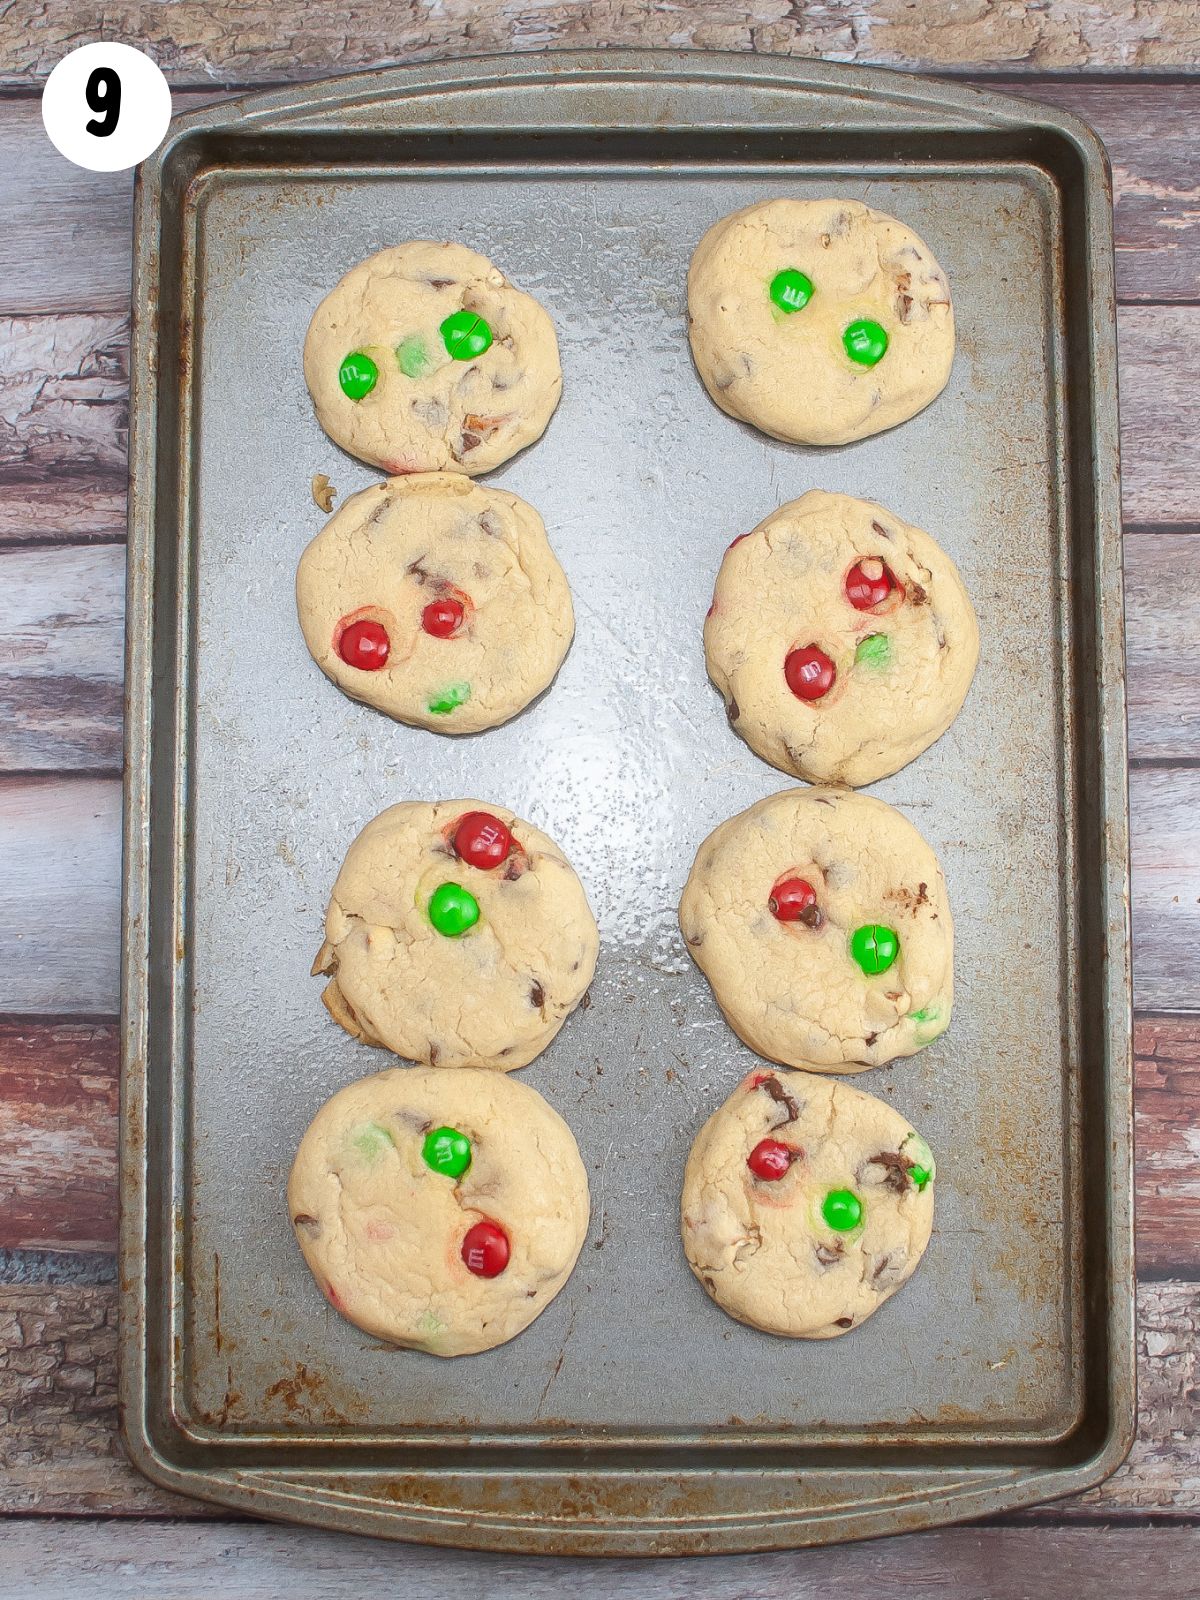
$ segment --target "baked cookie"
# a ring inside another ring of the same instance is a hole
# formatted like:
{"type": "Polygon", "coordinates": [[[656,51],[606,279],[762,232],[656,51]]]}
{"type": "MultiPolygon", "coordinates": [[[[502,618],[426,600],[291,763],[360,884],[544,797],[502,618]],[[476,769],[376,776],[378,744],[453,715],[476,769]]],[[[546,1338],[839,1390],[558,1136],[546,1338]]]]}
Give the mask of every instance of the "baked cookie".
{"type": "Polygon", "coordinates": [[[979,644],[976,614],[954,563],[930,536],[869,501],[813,489],[780,509],[731,545],[724,556],[703,634],[709,675],[724,697],[730,722],[756,753],[776,767],[812,781],[864,785],[897,771],[944,734],[963,704],[977,664],[979,644]]]}
{"type": "Polygon", "coordinates": [[[323,942],[312,971],[330,976],[322,998],[332,1017],[354,1037],[431,1066],[494,1068],[504,1072],[525,1066],[546,1048],[583,997],[594,974],[599,945],[597,927],[580,881],[551,839],[504,808],[471,800],[395,804],[368,823],[351,845],[329,899],[323,942]]]}
{"type": "Polygon", "coordinates": [[[816,788],[776,793],[722,824],[701,844],[681,899],[679,919],[688,950],[709,981],[727,1021],[750,1048],[776,1061],[834,1071],[854,1071],[913,1054],[947,1029],[953,1000],[953,928],[943,873],[933,852],[904,816],[881,801],[842,790],[816,788]]]}
{"type": "Polygon", "coordinates": [[[305,550],[298,567],[296,588],[299,619],[309,649],[318,665],[344,692],[404,722],[442,732],[466,733],[496,726],[519,712],[550,685],[573,638],[573,610],[567,581],[549,545],[541,518],[527,503],[504,491],[484,488],[454,474],[420,474],[369,487],[348,499],[305,550]]]}
{"type": "Polygon", "coordinates": [[[870,1094],[808,1072],[752,1072],[700,1130],[688,1159],[682,1195],[682,1238],[689,1265],[716,1303],[732,1317],[767,1332],[788,1337],[831,1339],[862,1323],[913,1274],[928,1244],[933,1220],[935,1163],[926,1143],[899,1112],[870,1094]]]}
{"type": "Polygon", "coordinates": [[[909,419],[936,398],[948,380],[954,352],[954,322],[947,279],[925,243],[906,225],[857,201],[779,199],[753,205],[713,224],[695,249],[688,276],[689,333],[696,366],[710,395],[724,411],[784,441],[833,446],[866,437],[909,419]]]}
{"type": "Polygon", "coordinates": [[[562,380],[556,336],[549,316],[535,299],[514,287],[483,255],[457,243],[414,241],[382,250],[350,270],[319,305],[309,326],[304,349],[304,373],[319,421],[328,436],[352,454],[393,474],[449,469],[475,475],[492,470],[541,436],[559,400],[562,380]]]}
{"type": "Polygon", "coordinates": [[[300,1144],[288,1186],[289,1213],[302,1253],[333,1308],[366,1332],[390,1342],[447,1357],[475,1353],[503,1343],[522,1331],[543,1311],[568,1279],[588,1229],[588,1179],[574,1138],[565,1121],[531,1088],[496,1075],[463,1070],[393,1069],[351,1084],[333,1096],[317,1114],[300,1144]]]}

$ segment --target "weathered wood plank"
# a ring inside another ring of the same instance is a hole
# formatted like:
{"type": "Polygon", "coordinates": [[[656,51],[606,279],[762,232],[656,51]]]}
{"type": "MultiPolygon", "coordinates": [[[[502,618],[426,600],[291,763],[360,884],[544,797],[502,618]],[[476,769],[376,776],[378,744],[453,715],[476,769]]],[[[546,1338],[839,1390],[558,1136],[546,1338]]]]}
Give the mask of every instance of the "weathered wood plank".
{"type": "Polygon", "coordinates": [[[1133,878],[1134,1004],[1147,1011],[1200,1010],[1200,969],[1193,954],[1200,945],[1200,854],[1197,850],[1197,817],[1200,813],[1200,769],[1136,769],[1130,777],[1133,878]]]}
{"type": "Polygon", "coordinates": [[[1151,532],[1128,530],[1124,540],[1127,634],[1127,676],[1130,754],[1133,759],[1200,759],[1200,658],[1190,647],[1190,641],[1200,636],[1200,535],[1165,531],[1151,532]]]}
{"type": "MultiPolygon", "coordinates": [[[[0,1012],[106,1015],[117,1010],[117,981],[120,787],[116,779],[0,779],[0,1012]]],[[[1200,860],[1196,848],[1196,817],[1200,810],[1200,768],[1144,768],[1131,773],[1134,876],[1135,1004],[1145,1011],[1200,1010],[1200,971],[1192,953],[1200,946],[1200,860]]]]}
{"type": "Polygon", "coordinates": [[[1200,387],[1195,382],[1193,352],[1200,347],[1200,306],[1123,306],[1118,315],[1124,516],[1130,521],[1156,525],[1189,524],[1200,522],[1200,387]]]}
{"type": "Polygon", "coordinates": [[[1190,1600],[1200,1539],[1197,1528],[1134,1529],[1119,1527],[1065,1529],[995,1526],[956,1528],[809,1551],[695,1559],[613,1561],[493,1556],[380,1544],[351,1536],[249,1523],[215,1526],[173,1522],[94,1526],[20,1519],[0,1530],[0,1600],[65,1600],[85,1592],[101,1600],[268,1600],[290,1592],[311,1600],[355,1600],[382,1587],[399,1600],[456,1600],[475,1592],[490,1600],[562,1600],[585,1592],[609,1600],[676,1600],[699,1593],[706,1600],[761,1600],[768,1595],[798,1600],[910,1600],[915,1593],[971,1600],[1073,1600],[1095,1593],[1100,1573],[1111,1574],[1125,1594],[1162,1600],[1190,1600]]]}
{"type": "MultiPolygon", "coordinates": [[[[0,100],[0,146],[6,157],[0,176],[0,212],[6,223],[0,234],[0,315],[22,317],[46,313],[128,312],[131,286],[132,173],[91,173],[64,160],[50,143],[44,130],[37,96],[0,100]]],[[[173,111],[177,115],[225,96],[212,91],[174,94],[173,111]]]]}
{"type": "Polygon", "coordinates": [[[1138,1295],[1138,1435],[1127,1461],[1103,1486],[1063,1504],[1065,1513],[1083,1515],[1100,1508],[1110,1513],[1200,1513],[1200,1486],[1196,1442],[1200,1435],[1200,1298],[1195,1281],[1139,1284],[1138,1295]]]}
{"type": "Polygon", "coordinates": [[[191,1505],[150,1485],[124,1459],[117,1432],[117,1310],[115,1286],[0,1286],[0,1513],[47,1512],[142,1514],[182,1509],[190,1514],[191,1505]]]}
{"type": "Polygon", "coordinates": [[[0,1017],[0,1195],[0,1248],[50,1248],[112,1252],[117,1244],[117,1127],[119,1026],[115,1020],[91,1022],[0,1017]]]}
{"type": "Polygon", "coordinates": [[[71,507],[78,511],[80,490],[97,495],[111,508],[114,497],[123,496],[127,471],[128,317],[117,313],[0,318],[0,540],[31,536],[23,508],[28,500],[43,507],[34,520],[44,528],[44,502],[65,492],[67,499],[54,531],[59,534],[96,532],[92,516],[77,531],[68,519],[71,507]]]}
{"type": "Polygon", "coordinates": [[[125,552],[123,545],[84,545],[54,549],[0,550],[0,593],[4,601],[0,616],[0,771],[120,770],[122,758],[123,605],[125,552]]]}
{"type": "MultiPolygon", "coordinates": [[[[19,542],[56,521],[59,535],[94,534],[100,522],[111,524],[126,478],[128,323],[117,313],[104,313],[0,319],[0,542],[19,542]],[[57,519],[48,507],[63,492],[67,498],[57,519]],[[87,509],[90,491],[99,497],[95,515],[87,509]]],[[[1200,524],[1200,388],[1192,380],[1191,352],[1200,347],[1200,306],[1133,306],[1120,308],[1125,514],[1133,522],[1169,526],[1200,524]]]]}
{"type": "MultiPolygon", "coordinates": [[[[0,1286],[0,1512],[137,1514],[185,1504],[150,1487],[123,1459],[116,1429],[115,1360],[115,1286],[40,1285],[0,1286]]],[[[1200,1514],[1200,1473],[1196,1469],[1195,1440],[1200,1432],[1200,1306],[1194,1281],[1143,1283],[1139,1289],[1139,1437],[1128,1462],[1104,1486],[1086,1496],[1059,1503],[1055,1514],[1065,1520],[1117,1515],[1191,1516],[1200,1514]]]]}
{"type": "Polygon", "coordinates": [[[1009,93],[1059,106],[1088,122],[1103,139],[1111,160],[1115,208],[1117,290],[1120,300],[1194,300],[1200,297],[1200,188],[1194,154],[1194,129],[1200,113],[1200,83],[1157,84],[1152,82],[1080,83],[1059,79],[1017,80],[995,85],[1009,93]]]}
{"type": "Polygon", "coordinates": [[[589,45],[755,50],[846,61],[946,69],[1191,68],[1200,58],[1200,21],[1190,0],[1110,0],[1103,6],[1072,0],[1032,8],[1020,0],[965,4],[934,0],[915,8],[909,0],[799,0],[697,0],[686,7],[633,0],[544,0],[503,0],[484,8],[468,0],[400,4],[375,13],[347,3],[324,5],[317,0],[177,0],[167,8],[150,0],[80,4],[75,0],[45,0],[36,7],[10,7],[0,18],[0,87],[36,84],[66,51],[102,36],[138,41],[176,84],[253,83],[314,77],[426,57],[589,45]]]}
{"type": "MultiPolygon", "coordinates": [[[[25,316],[36,314],[128,310],[131,269],[132,181],[130,174],[91,174],[64,161],[44,135],[38,101],[32,95],[0,102],[0,145],[10,156],[0,174],[0,212],[8,219],[0,237],[0,315],[25,316]]],[[[1200,298],[1200,189],[1195,168],[1192,134],[1200,115],[1200,84],[1076,83],[1038,77],[1003,81],[992,86],[1067,109],[1091,123],[1107,144],[1113,166],[1118,294],[1124,299],[1186,300],[1200,298]]],[[[176,114],[225,97],[202,91],[175,95],[176,114]]]]}
{"type": "Polygon", "coordinates": [[[121,788],[116,779],[0,779],[0,1012],[107,1015],[118,1010],[121,788]]]}
{"type": "Polygon", "coordinates": [[[1138,1183],[1136,1216],[1138,1265],[1144,1273],[1176,1270],[1185,1263],[1200,1263],[1200,1018],[1140,1018],[1135,1028],[1136,1074],[1135,1104],[1138,1183]]]}
{"type": "MultiPolygon", "coordinates": [[[[116,1020],[0,1016],[0,1193],[8,1197],[0,1214],[0,1249],[113,1250],[117,1221],[116,1103],[120,1037],[116,1020]]],[[[1200,1018],[1139,1017],[1135,1032],[1137,1098],[1137,1216],[1139,1269],[1154,1275],[1200,1276],[1200,1172],[1196,1157],[1197,1129],[1200,1125],[1200,1018]]]]}

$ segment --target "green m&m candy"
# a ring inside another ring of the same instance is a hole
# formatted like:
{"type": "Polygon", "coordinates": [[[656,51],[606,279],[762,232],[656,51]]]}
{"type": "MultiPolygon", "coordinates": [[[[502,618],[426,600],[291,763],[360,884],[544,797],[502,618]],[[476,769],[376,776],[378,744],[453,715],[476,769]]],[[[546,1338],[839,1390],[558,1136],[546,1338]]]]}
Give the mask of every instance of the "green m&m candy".
{"type": "Polygon", "coordinates": [[[374,1161],[389,1146],[394,1146],[394,1141],[389,1130],[380,1124],[374,1122],[363,1125],[354,1135],[353,1142],[360,1155],[367,1161],[374,1161]]]}
{"type": "Polygon", "coordinates": [[[424,342],[416,335],[406,338],[396,349],[397,363],[402,374],[411,379],[418,379],[429,372],[433,364],[424,342]]]}
{"type": "Polygon", "coordinates": [[[856,319],[847,326],[842,335],[842,342],[847,355],[856,364],[869,368],[875,366],[882,359],[888,348],[888,336],[881,324],[869,319],[856,319]]]}
{"type": "Polygon", "coordinates": [[[349,354],[345,357],[339,370],[339,383],[345,395],[353,401],[359,401],[372,391],[378,381],[378,368],[374,360],[364,352],[358,351],[349,354]]]}
{"type": "Polygon", "coordinates": [[[427,709],[432,715],[448,715],[470,698],[470,685],[463,683],[449,685],[446,689],[439,692],[428,702],[427,709]]]}
{"type": "Polygon", "coordinates": [[[430,921],[436,931],[446,937],[460,937],[478,922],[480,915],[479,903],[471,893],[456,883],[449,882],[441,885],[434,892],[430,899],[427,910],[430,921]]]}
{"type": "Polygon", "coordinates": [[[880,669],[886,666],[890,660],[891,646],[888,634],[876,633],[865,636],[856,647],[855,656],[855,664],[863,664],[880,669]]]}
{"type": "Polygon", "coordinates": [[[850,942],[851,955],[866,975],[878,975],[889,969],[896,959],[899,952],[899,939],[894,930],[881,925],[874,924],[860,927],[852,934],[850,942]]]}
{"type": "Polygon", "coordinates": [[[861,1221],[863,1208],[860,1200],[851,1190],[830,1190],[826,1195],[822,1204],[822,1215],[827,1225],[832,1229],[839,1232],[847,1232],[857,1227],[861,1221]]]}
{"type": "Polygon", "coordinates": [[[455,360],[470,360],[486,352],[492,343],[492,332],[486,321],[476,313],[464,309],[451,314],[440,324],[440,332],[448,354],[455,360]]]}
{"type": "Polygon", "coordinates": [[[901,1154],[906,1155],[911,1164],[908,1168],[908,1176],[920,1193],[934,1177],[936,1169],[931,1150],[925,1140],[914,1131],[903,1140],[900,1147],[901,1154]]]}
{"type": "Polygon", "coordinates": [[[781,311],[790,314],[803,308],[812,297],[814,285],[807,275],[797,269],[789,268],[781,271],[772,279],[769,288],[770,298],[781,311]]]}
{"type": "Polygon", "coordinates": [[[456,1180],[464,1173],[471,1164],[472,1152],[469,1138],[456,1129],[444,1126],[428,1132],[423,1142],[422,1158],[436,1172],[456,1180]]]}

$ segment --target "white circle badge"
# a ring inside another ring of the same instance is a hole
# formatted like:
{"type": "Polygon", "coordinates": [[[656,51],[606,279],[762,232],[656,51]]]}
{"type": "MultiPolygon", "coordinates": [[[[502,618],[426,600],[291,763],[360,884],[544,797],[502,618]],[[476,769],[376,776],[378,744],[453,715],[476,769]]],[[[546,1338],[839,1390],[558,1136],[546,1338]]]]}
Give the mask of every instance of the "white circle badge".
{"type": "Polygon", "coordinates": [[[141,51],[123,43],[95,42],[72,51],[55,66],[45,85],[41,101],[42,117],[48,137],[64,158],[90,171],[120,171],[132,168],[149,156],[164,139],[171,117],[171,93],[165,78],[153,59],[141,51]]]}

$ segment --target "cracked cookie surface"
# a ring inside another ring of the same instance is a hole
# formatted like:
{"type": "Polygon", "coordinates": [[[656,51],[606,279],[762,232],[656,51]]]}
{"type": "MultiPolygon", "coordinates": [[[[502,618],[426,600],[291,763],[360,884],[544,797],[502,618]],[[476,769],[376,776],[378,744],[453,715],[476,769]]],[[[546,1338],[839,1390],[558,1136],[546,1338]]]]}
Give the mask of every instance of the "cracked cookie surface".
{"type": "Polygon", "coordinates": [[[309,652],[325,674],[344,692],[401,721],[440,732],[469,733],[496,726],[514,716],[547,688],[563,661],[573,636],[574,620],[569,587],[536,510],[511,493],[479,486],[457,474],[437,473],[398,478],[363,490],[348,499],[303,552],[296,575],[297,613],[309,652]],[[361,655],[354,648],[365,626],[376,647],[361,655]]]}
{"type": "Polygon", "coordinates": [[[950,1020],[953,998],[953,927],[944,877],[934,852],[905,817],[880,800],[842,790],[819,788],[778,792],[722,824],[700,846],[680,902],[679,921],[690,954],[704,973],[729,1024],[752,1049],[775,1061],[841,1072],[854,1071],[913,1054],[944,1032],[950,1020]]]}
{"type": "Polygon", "coordinates": [[[909,419],[936,398],[947,382],[954,354],[954,322],[947,279],[926,244],[902,222],[856,201],[779,199],[752,205],[713,224],[696,247],[688,274],[689,337],[697,369],[711,397],[723,411],[785,441],[832,446],[864,438],[909,419]]]}
{"type": "Polygon", "coordinates": [[[485,256],[455,242],[413,241],[382,250],[350,270],[318,306],[308,330],[304,350],[304,374],[321,427],[340,447],[390,473],[450,470],[474,475],[490,471],[541,436],[560,398],[562,379],[556,336],[549,315],[533,297],[513,286],[485,256]]]}
{"type": "Polygon", "coordinates": [[[518,1334],[542,1312],[568,1279],[588,1229],[588,1179],[572,1132],[562,1118],[532,1088],[492,1073],[414,1068],[389,1070],[342,1088],[318,1112],[299,1145],[288,1186],[289,1216],[306,1263],[335,1310],[375,1337],[442,1356],[470,1354],[497,1346],[518,1334]],[[475,1246],[480,1237],[491,1241],[490,1253],[475,1246]]]}
{"type": "Polygon", "coordinates": [[[979,640],[975,611],[955,564],[931,536],[870,501],[814,489],[773,513],[725,552],[703,631],[708,675],[724,697],[730,724],[766,762],[810,781],[865,785],[897,771],[936,741],[949,728],[967,696],[978,660],[979,640]],[[825,678],[804,679],[820,667],[825,678]]]}
{"type": "Polygon", "coordinates": [[[779,1336],[825,1339],[838,1336],[864,1321],[913,1274],[931,1238],[935,1163],[926,1143],[897,1110],[860,1090],[808,1072],[761,1070],[751,1073],[699,1131],[686,1165],[681,1208],[682,1236],[688,1263],[713,1300],[735,1319],[779,1336]]]}
{"type": "Polygon", "coordinates": [[[578,877],[551,838],[502,807],[474,800],[397,803],[369,822],[351,845],[332,891],[325,921],[325,939],[312,970],[330,977],[322,998],[331,1015],[353,1036],[408,1059],[442,1067],[484,1067],[506,1072],[524,1066],[544,1050],[582,999],[594,974],[599,945],[597,926],[578,877]],[[478,866],[463,852],[464,819],[484,817],[499,827],[496,863],[478,866]]]}

